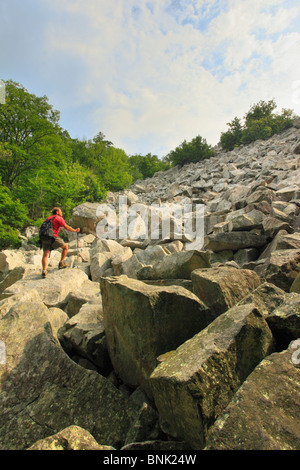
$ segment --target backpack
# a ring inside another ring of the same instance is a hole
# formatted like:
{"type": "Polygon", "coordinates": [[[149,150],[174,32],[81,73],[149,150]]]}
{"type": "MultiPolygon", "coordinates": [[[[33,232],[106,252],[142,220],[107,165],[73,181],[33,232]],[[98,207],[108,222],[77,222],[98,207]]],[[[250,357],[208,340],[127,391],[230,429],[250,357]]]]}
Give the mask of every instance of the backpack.
{"type": "MultiPolygon", "coordinates": [[[[55,239],[53,231],[53,219],[57,216],[54,216],[50,218],[50,217],[45,220],[40,227],[39,232],[39,237],[40,247],[42,247],[42,241],[45,240],[51,240],[51,246],[55,239]]],[[[50,249],[51,251],[51,247],[50,245],[50,249]]]]}

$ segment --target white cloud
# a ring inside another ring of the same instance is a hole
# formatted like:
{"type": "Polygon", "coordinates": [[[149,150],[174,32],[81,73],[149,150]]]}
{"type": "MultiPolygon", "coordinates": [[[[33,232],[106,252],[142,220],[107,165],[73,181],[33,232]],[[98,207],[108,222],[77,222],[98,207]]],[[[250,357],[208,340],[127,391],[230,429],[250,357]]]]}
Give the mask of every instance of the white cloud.
{"type": "Polygon", "coordinates": [[[90,138],[99,131],[104,132],[109,139],[129,153],[156,153],[165,154],[184,140],[189,140],[199,134],[206,138],[211,145],[217,142],[228,121],[237,115],[241,118],[252,104],[262,99],[274,98],[280,106],[292,107],[299,112],[293,105],[293,83],[300,79],[299,56],[300,33],[295,21],[300,15],[300,8],[295,1],[277,0],[207,0],[109,0],[52,0],[48,6],[55,10],[61,21],[51,23],[47,30],[49,62],[65,61],[66,67],[60,81],[65,81],[65,86],[60,88],[56,81],[56,101],[61,103],[64,109],[72,109],[79,106],[92,107],[90,113],[82,117],[90,133],[90,138]],[[66,68],[71,61],[76,61],[80,74],[72,77],[73,67],[66,68]],[[74,79],[68,90],[67,84],[74,79]]]}

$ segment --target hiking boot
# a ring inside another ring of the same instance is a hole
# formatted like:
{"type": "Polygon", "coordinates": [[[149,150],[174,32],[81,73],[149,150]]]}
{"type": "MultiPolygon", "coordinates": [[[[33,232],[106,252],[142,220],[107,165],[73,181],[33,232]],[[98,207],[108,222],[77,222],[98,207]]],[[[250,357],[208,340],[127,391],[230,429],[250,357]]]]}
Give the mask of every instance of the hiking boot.
{"type": "Polygon", "coordinates": [[[60,269],[66,268],[70,265],[64,261],[60,261],[59,264],[59,269],[60,269]]]}
{"type": "Polygon", "coordinates": [[[47,272],[46,271],[44,272],[43,270],[42,274],[42,278],[46,278],[47,276],[47,272]]]}

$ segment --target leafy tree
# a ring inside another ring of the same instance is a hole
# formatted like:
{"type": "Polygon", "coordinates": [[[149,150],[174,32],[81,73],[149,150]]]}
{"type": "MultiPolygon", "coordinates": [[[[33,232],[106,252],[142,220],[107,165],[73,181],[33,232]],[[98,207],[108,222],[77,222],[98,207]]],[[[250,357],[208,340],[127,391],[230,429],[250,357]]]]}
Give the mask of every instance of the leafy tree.
{"type": "Polygon", "coordinates": [[[138,154],[136,154],[129,157],[130,171],[133,177],[133,180],[149,178],[153,176],[156,172],[160,171],[164,171],[170,167],[170,164],[165,160],[161,160],[155,155],[149,153],[145,156],[138,154]]]}
{"type": "Polygon", "coordinates": [[[244,115],[244,122],[243,126],[237,117],[230,123],[228,125],[230,129],[226,132],[221,134],[220,142],[223,149],[230,150],[242,144],[248,144],[256,140],[260,139],[264,140],[269,138],[273,135],[282,132],[293,125],[293,110],[283,109],[281,114],[274,113],[276,106],[274,99],[267,102],[261,100],[252,106],[248,112],[244,115]]]}
{"type": "Polygon", "coordinates": [[[130,167],[128,157],[124,151],[113,146],[112,142],[105,140],[105,136],[100,132],[91,140],[85,141],[73,140],[71,145],[74,159],[83,165],[89,168],[95,177],[100,181],[102,186],[109,190],[121,190],[128,186],[132,181],[132,176],[130,172],[130,167]]]}
{"type": "Polygon", "coordinates": [[[3,184],[11,188],[21,175],[31,169],[38,167],[47,153],[45,138],[59,132],[60,128],[58,124],[59,118],[59,112],[54,110],[48,102],[47,96],[39,97],[29,93],[22,85],[10,80],[5,82],[6,96],[5,104],[0,104],[0,142],[5,144],[5,152],[1,151],[0,156],[0,174],[3,184]]]}
{"type": "Polygon", "coordinates": [[[182,144],[177,147],[167,155],[168,160],[171,162],[172,166],[180,165],[181,166],[188,163],[197,162],[209,158],[214,155],[214,152],[210,145],[208,145],[206,139],[204,139],[199,135],[193,139],[189,142],[183,141],[182,144]]]}
{"type": "Polygon", "coordinates": [[[231,150],[240,145],[242,137],[243,131],[243,129],[241,121],[238,117],[235,117],[231,122],[226,124],[229,126],[230,130],[226,132],[221,134],[221,142],[222,148],[224,148],[228,150],[231,150]]]}
{"type": "Polygon", "coordinates": [[[96,172],[102,183],[108,190],[116,191],[121,190],[127,187],[131,184],[132,180],[132,176],[130,173],[129,163],[128,158],[124,150],[112,147],[103,150],[99,156],[99,166],[96,172]]]}
{"type": "Polygon", "coordinates": [[[1,209],[0,214],[0,245],[1,249],[11,246],[19,247],[20,241],[18,235],[18,229],[22,229],[29,221],[27,214],[28,212],[26,206],[22,204],[19,200],[14,197],[9,189],[1,184],[0,185],[0,205],[1,209]]]}

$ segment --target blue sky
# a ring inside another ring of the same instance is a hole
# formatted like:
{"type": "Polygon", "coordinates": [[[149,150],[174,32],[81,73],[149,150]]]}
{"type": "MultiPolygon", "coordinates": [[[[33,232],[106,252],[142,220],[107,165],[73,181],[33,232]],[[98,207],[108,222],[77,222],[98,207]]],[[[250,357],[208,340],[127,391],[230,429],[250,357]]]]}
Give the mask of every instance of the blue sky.
{"type": "Polygon", "coordinates": [[[61,126],[69,132],[71,137],[91,139],[99,132],[129,155],[151,153],[162,157],[184,140],[188,141],[200,134],[211,145],[217,144],[222,132],[227,130],[227,123],[237,116],[242,118],[251,105],[261,100],[275,99],[278,109],[290,108],[300,115],[300,0],[184,0],[0,0],[0,79],[11,79],[22,84],[30,92],[39,96],[46,95],[51,105],[61,113],[61,126]]]}

